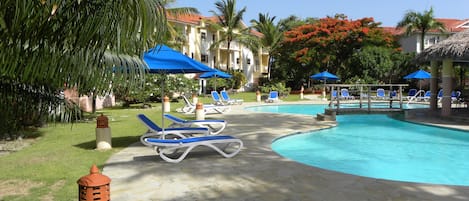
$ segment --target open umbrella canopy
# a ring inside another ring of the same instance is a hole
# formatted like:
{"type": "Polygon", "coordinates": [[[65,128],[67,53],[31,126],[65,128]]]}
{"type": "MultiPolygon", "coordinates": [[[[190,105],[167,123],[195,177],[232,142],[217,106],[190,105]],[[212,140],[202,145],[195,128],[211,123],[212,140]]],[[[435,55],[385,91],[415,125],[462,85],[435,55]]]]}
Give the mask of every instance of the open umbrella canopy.
{"type": "Polygon", "coordinates": [[[230,78],[233,76],[225,72],[219,70],[213,69],[216,71],[207,72],[200,75],[199,78],[230,78]]]}
{"type": "Polygon", "coordinates": [[[318,80],[338,80],[339,78],[337,76],[326,71],[323,71],[323,72],[315,74],[316,75],[309,76],[313,79],[318,80]]]}
{"type": "Polygon", "coordinates": [[[197,61],[190,58],[183,54],[164,45],[158,45],[145,53],[144,52],[143,60],[146,62],[149,69],[149,73],[165,73],[169,74],[190,73],[194,73],[209,72],[215,70],[197,61]]]}
{"type": "MultiPolygon", "coordinates": [[[[157,45],[157,46],[144,53],[143,59],[146,63],[149,69],[149,73],[170,74],[198,73],[215,71],[213,69],[197,61],[192,59],[181,53],[170,48],[165,45],[157,45]]],[[[162,122],[163,134],[164,132],[164,104],[162,104],[162,122]]],[[[161,95],[161,100],[163,100],[164,94],[164,79],[161,83],[162,92],[161,95]]]]}
{"type": "Polygon", "coordinates": [[[420,70],[416,71],[404,77],[404,79],[429,79],[431,78],[431,74],[423,70],[420,70]]]}

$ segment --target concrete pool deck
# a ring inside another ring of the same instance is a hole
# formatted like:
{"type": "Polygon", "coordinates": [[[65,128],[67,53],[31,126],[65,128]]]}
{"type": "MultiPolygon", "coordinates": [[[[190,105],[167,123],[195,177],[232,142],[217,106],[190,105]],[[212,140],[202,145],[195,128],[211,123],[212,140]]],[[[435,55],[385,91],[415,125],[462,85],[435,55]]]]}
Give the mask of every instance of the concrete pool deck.
{"type": "MultiPolygon", "coordinates": [[[[244,141],[244,147],[238,155],[232,158],[224,158],[213,150],[201,148],[193,150],[182,162],[175,164],[165,162],[150,148],[144,146],[138,142],[113,155],[104,166],[103,174],[111,177],[111,197],[113,201],[144,200],[178,201],[187,200],[223,200],[232,201],[277,200],[334,201],[399,200],[414,201],[469,200],[469,187],[437,185],[401,182],[355,176],[326,170],[308,166],[283,158],[271,150],[271,142],[276,138],[290,134],[326,128],[335,125],[329,122],[318,122],[311,116],[249,112],[242,108],[253,105],[262,105],[266,103],[245,103],[240,106],[233,106],[231,112],[221,115],[211,115],[207,117],[225,119],[230,123],[222,134],[232,135],[244,141]]],[[[320,101],[305,101],[300,103],[325,103],[320,101]]],[[[435,120],[429,123],[448,123],[435,120]]],[[[420,121],[420,117],[416,115],[415,121],[420,121]]],[[[282,102],[281,104],[294,104],[291,102],[282,102]]]]}

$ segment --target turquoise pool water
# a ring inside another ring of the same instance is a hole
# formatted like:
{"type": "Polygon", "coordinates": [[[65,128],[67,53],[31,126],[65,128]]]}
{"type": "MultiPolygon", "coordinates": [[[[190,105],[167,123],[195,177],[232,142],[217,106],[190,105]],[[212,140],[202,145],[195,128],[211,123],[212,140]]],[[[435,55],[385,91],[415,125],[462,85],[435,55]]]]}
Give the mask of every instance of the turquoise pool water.
{"type": "MultiPolygon", "coordinates": [[[[437,184],[469,186],[469,132],[441,128],[410,123],[394,119],[386,115],[374,115],[337,115],[338,127],[307,133],[283,137],[273,142],[272,149],[284,157],[309,165],[330,170],[362,176],[375,178],[402,181],[437,184]]],[[[270,112],[283,112],[301,114],[315,114],[312,110],[324,111],[324,105],[308,106],[306,110],[305,105],[291,105],[281,107],[270,112]]],[[[271,105],[266,108],[257,108],[254,110],[266,112],[271,105]]]]}

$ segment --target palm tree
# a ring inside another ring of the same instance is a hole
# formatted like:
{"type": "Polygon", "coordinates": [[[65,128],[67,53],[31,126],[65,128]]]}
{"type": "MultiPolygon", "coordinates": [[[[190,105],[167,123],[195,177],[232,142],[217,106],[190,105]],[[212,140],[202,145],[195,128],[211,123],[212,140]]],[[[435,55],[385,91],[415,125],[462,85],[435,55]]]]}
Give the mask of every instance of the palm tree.
{"type": "Polygon", "coordinates": [[[420,32],[420,49],[421,53],[424,49],[424,41],[425,36],[428,31],[433,29],[437,29],[442,32],[444,32],[445,28],[444,24],[436,20],[435,19],[433,13],[433,8],[431,7],[428,11],[426,10],[422,13],[412,11],[408,11],[404,16],[404,17],[397,25],[398,28],[405,28],[406,35],[409,35],[414,32],[420,32]]]}
{"type": "Polygon", "coordinates": [[[109,85],[115,77],[123,76],[127,78],[129,85],[135,85],[141,82],[145,66],[141,59],[143,52],[158,43],[162,42],[167,28],[165,10],[158,0],[139,0],[117,1],[100,0],[92,1],[29,1],[3,0],[0,7],[0,49],[8,51],[0,51],[0,118],[15,122],[0,122],[0,134],[13,132],[25,124],[24,118],[42,120],[60,101],[59,91],[65,87],[74,87],[99,92],[109,91],[109,85]],[[16,107],[9,107],[12,103],[16,107]]]}
{"type": "Polygon", "coordinates": [[[270,80],[271,65],[273,61],[272,62],[273,57],[272,56],[274,52],[274,51],[278,49],[283,38],[283,34],[280,30],[279,26],[278,25],[274,25],[275,16],[271,17],[267,14],[263,14],[259,13],[259,20],[251,20],[254,29],[263,34],[263,37],[260,38],[260,44],[263,48],[267,50],[268,54],[268,79],[270,80]]]}
{"type": "Polygon", "coordinates": [[[242,18],[247,8],[245,7],[239,11],[236,11],[236,0],[222,0],[216,2],[215,5],[218,11],[218,13],[212,10],[211,12],[217,17],[219,23],[212,23],[210,27],[216,30],[222,32],[221,37],[211,45],[211,49],[214,49],[220,46],[221,43],[226,42],[227,46],[227,62],[226,67],[229,71],[230,57],[230,47],[232,42],[235,41],[241,44],[245,45],[249,47],[252,45],[253,37],[251,37],[249,27],[243,27],[242,22],[242,18]]]}

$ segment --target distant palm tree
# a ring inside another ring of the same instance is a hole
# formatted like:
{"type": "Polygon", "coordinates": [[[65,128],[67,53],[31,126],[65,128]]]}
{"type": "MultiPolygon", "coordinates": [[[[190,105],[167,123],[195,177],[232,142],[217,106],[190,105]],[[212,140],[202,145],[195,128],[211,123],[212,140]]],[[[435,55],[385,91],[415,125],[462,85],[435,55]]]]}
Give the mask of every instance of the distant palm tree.
{"type": "Polygon", "coordinates": [[[283,32],[281,32],[279,26],[274,24],[275,16],[270,18],[269,14],[265,14],[259,13],[259,20],[251,20],[252,25],[254,29],[263,34],[263,36],[258,40],[260,40],[260,44],[263,48],[267,50],[268,54],[268,74],[267,76],[270,81],[270,76],[273,52],[278,49],[283,38],[283,32]]]}
{"type": "Polygon", "coordinates": [[[425,36],[428,31],[433,29],[437,29],[442,32],[444,32],[445,28],[444,24],[436,20],[435,19],[433,13],[433,8],[431,7],[428,11],[426,10],[422,13],[419,12],[409,11],[404,15],[404,17],[397,25],[398,28],[405,28],[406,35],[409,35],[414,32],[420,32],[420,47],[421,53],[424,49],[424,40],[425,36]]]}
{"type": "Polygon", "coordinates": [[[211,12],[217,17],[219,23],[212,23],[210,27],[216,30],[222,32],[221,37],[211,45],[211,50],[219,47],[221,43],[226,42],[227,46],[227,62],[226,67],[229,71],[230,57],[230,47],[232,42],[235,41],[239,43],[247,46],[251,46],[253,42],[253,38],[250,34],[249,28],[242,25],[242,21],[243,15],[246,11],[246,7],[245,7],[239,11],[236,11],[236,0],[224,0],[218,1],[215,4],[218,13],[212,10],[211,12]]]}

